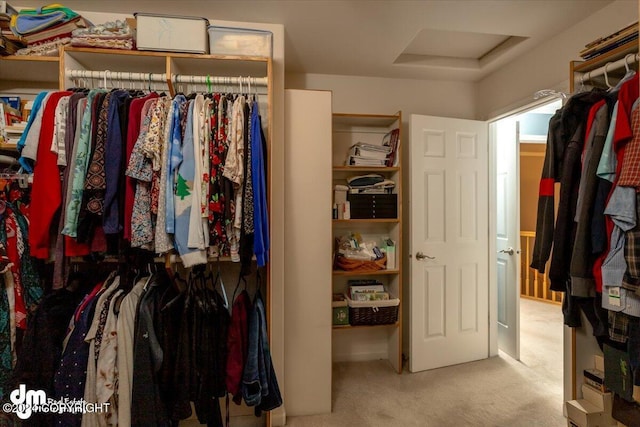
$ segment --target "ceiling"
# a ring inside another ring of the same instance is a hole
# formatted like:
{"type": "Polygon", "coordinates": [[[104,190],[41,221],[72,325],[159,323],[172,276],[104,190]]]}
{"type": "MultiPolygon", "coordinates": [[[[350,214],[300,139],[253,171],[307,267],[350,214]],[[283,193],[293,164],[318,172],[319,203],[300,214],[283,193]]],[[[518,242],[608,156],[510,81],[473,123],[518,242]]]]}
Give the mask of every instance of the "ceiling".
{"type": "MultiPolygon", "coordinates": [[[[387,0],[233,0],[229,1],[197,0],[169,1],[165,0],[141,1],[122,0],[94,1],[65,0],[64,5],[78,10],[125,13],[141,12],[201,16],[222,20],[284,24],[286,72],[304,73],[354,75],[403,78],[477,81],[497,68],[609,4],[612,0],[424,0],[419,1],[387,0]]],[[[13,6],[39,7],[43,2],[11,0],[13,6]]]]}

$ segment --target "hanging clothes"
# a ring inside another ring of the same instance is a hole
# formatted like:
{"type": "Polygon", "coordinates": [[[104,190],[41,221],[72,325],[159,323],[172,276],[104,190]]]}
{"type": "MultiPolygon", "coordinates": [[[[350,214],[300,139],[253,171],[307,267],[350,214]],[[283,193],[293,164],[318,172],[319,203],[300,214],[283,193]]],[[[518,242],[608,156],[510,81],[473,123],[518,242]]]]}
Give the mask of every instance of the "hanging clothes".
{"type": "Polygon", "coordinates": [[[137,310],[138,303],[143,296],[145,291],[145,286],[150,278],[146,277],[138,281],[129,293],[122,299],[119,310],[117,330],[117,363],[118,381],[117,408],[114,408],[117,412],[118,425],[123,426],[127,426],[131,425],[132,419],[132,398],[134,354],[135,319],[137,310]]]}
{"type": "Polygon", "coordinates": [[[82,201],[84,186],[90,155],[92,135],[92,126],[95,116],[96,111],[101,94],[104,95],[107,91],[100,89],[95,89],[90,91],[87,97],[87,102],[82,120],[79,138],[77,144],[75,162],[69,167],[73,167],[72,176],[70,180],[70,193],[66,210],[65,223],[62,234],[72,237],[76,237],[80,208],[82,201]]]}
{"type": "MultiPolygon", "coordinates": [[[[139,137],[141,124],[145,116],[142,111],[148,100],[156,98],[160,95],[156,93],[150,93],[149,95],[132,100],[129,111],[127,130],[127,134],[125,156],[125,169],[128,164],[135,145],[139,137]]],[[[124,229],[123,236],[125,240],[131,240],[131,221],[133,214],[136,189],[136,182],[134,178],[126,176],[125,181],[125,195],[123,215],[124,229]]]]}
{"type": "MultiPolygon", "coordinates": [[[[194,135],[193,130],[195,101],[189,101],[181,153],[182,153],[182,160],[178,167],[174,197],[175,209],[175,238],[176,248],[181,257],[184,267],[207,263],[207,256],[205,251],[197,247],[193,248],[189,246],[189,240],[198,238],[190,235],[199,233],[198,227],[191,227],[191,211],[194,206],[193,198],[195,175],[194,135]]],[[[195,207],[199,210],[199,202],[195,207]]]]}
{"type": "Polygon", "coordinates": [[[259,290],[255,297],[252,312],[250,313],[249,324],[248,346],[247,359],[243,373],[242,390],[243,397],[247,406],[256,406],[256,415],[260,415],[260,411],[267,411],[277,408],[282,404],[282,400],[271,358],[270,353],[266,323],[265,307],[259,290]]]}
{"type": "MultiPolygon", "coordinates": [[[[84,390],[86,378],[89,352],[89,346],[85,341],[85,337],[90,327],[93,317],[96,305],[101,295],[105,291],[104,284],[100,283],[92,291],[78,307],[73,317],[73,323],[70,331],[66,337],[63,346],[63,352],[60,364],[54,376],[54,396],[55,400],[66,399],[82,399],[84,395],[84,390]]],[[[80,426],[82,421],[82,413],[63,413],[54,415],[55,425],[62,426],[80,426]]]]}
{"type": "Polygon", "coordinates": [[[228,225],[229,212],[227,195],[232,193],[232,183],[223,175],[228,148],[227,137],[227,128],[229,124],[226,107],[227,97],[221,94],[215,94],[213,98],[211,122],[212,126],[212,134],[210,152],[211,156],[209,202],[209,221],[210,243],[221,256],[229,256],[229,248],[226,230],[228,225]]]}
{"type": "MultiPolygon", "coordinates": [[[[34,257],[47,260],[49,256],[50,236],[49,230],[55,213],[61,202],[61,195],[60,178],[57,163],[57,155],[51,152],[50,147],[44,144],[38,146],[38,160],[35,165],[32,189],[33,201],[33,209],[39,214],[32,218],[29,231],[29,238],[31,242],[31,252],[34,257]]],[[[39,137],[44,141],[51,141],[53,134],[55,111],[58,102],[62,97],[69,96],[72,92],[58,92],[50,94],[43,110],[42,129],[39,137]]]]}
{"type": "Polygon", "coordinates": [[[165,291],[170,286],[170,280],[166,273],[161,271],[151,277],[147,284],[145,293],[139,300],[135,325],[133,370],[134,374],[132,385],[131,416],[131,426],[171,426],[168,409],[165,404],[161,391],[161,379],[159,374],[167,348],[163,348],[163,333],[155,319],[161,308],[161,302],[165,291]]]}

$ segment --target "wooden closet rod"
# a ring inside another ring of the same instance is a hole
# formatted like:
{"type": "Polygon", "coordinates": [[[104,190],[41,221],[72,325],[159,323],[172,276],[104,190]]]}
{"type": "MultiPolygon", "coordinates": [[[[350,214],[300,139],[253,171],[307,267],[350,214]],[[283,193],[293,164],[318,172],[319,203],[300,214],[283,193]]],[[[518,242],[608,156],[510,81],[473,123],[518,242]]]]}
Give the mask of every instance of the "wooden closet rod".
{"type": "Polygon", "coordinates": [[[638,53],[633,54],[628,54],[623,58],[616,61],[610,62],[600,67],[584,73],[579,73],[578,81],[586,82],[596,77],[604,75],[606,71],[607,72],[615,70],[629,65],[635,62],[639,62],[640,57],[638,53]]]}

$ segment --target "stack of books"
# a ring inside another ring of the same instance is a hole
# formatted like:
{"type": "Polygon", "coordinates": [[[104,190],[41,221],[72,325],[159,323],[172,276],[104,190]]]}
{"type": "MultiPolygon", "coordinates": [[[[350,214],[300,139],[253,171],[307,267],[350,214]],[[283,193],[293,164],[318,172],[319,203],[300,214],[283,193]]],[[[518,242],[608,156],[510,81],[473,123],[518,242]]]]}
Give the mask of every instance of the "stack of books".
{"type": "Polygon", "coordinates": [[[635,23],[631,24],[608,36],[599,38],[584,46],[586,47],[580,52],[580,57],[586,60],[595,58],[618,47],[630,42],[638,39],[638,22],[636,21],[635,23]]]}

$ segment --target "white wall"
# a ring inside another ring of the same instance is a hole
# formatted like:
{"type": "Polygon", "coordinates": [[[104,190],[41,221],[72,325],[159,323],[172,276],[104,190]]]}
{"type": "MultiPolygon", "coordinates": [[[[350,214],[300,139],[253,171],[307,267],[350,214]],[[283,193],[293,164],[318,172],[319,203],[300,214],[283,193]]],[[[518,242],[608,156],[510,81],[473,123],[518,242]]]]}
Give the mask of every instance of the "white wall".
{"type": "Polygon", "coordinates": [[[306,89],[329,90],[333,91],[333,111],[343,113],[384,114],[392,114],[401,110],[404,118],[414,114],[433,115],[471,119],[475,117],[476,113],[474,109],[474,83],[445,81],[400,79],[340,75],[300,74],[287,73],[285,77],[285,86],[289,89],[306,89]]]}
{"type": "Polygon", "coordinates": [[[563,32],[549,39],[526,54],[516,59],[477,83],[476,100],[476,118],[482,120],[490,119],[532,102],[534,92],[543,89],[554,89],[569,92],[569,61],[579,59],[578,52],[588,43],[596,38],[610,34],[638,19],[638,2],[634,0],[617,0],[586,19],[568,28],[563,32]]]}

